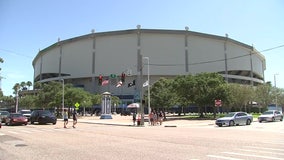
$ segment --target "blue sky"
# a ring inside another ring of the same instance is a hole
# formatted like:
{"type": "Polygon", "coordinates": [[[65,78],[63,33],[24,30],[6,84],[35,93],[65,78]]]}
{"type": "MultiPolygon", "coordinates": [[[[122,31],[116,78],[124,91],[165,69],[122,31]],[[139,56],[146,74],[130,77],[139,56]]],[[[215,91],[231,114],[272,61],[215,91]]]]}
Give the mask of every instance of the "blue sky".
{"type": "Polygon", "coordinates": [[[187,25],[191,31],[193,31],[223,36],[227,33],[231,38],[249,45],[253,44],[256,49],[260,51],[276,47],[278,48],[261,53],[266,57],[266,62],[265,81],[271,81],[274,86],[274,74],[279,74],[276,76],[277,87],[284,88],[284,63],[283,59],[284,53],[284,0],[225,0],[177,0],[173,1],[167,0],[145,0],[141,1],[129,0],[43,0],[0,0],[0,57],[4,59],[4,63],[0,64],[2,80],[2,89],[5,95],[13,95],[12,89],[15,84],[24,81],[29,81],[33,82],[33,71],[32,62],[38,51],[56,43],[58,38],[62,40],[91,33],[92,28],[97,32],[118,30],[135,29],[138,23],[145,29],[174,29],[183,30],[187,25]]]}

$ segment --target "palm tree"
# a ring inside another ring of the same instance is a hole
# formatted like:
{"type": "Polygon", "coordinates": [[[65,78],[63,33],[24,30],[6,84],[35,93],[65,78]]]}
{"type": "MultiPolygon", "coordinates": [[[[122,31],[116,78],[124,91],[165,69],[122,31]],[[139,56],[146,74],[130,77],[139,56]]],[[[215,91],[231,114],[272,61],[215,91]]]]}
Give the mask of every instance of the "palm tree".
{"type": "Polygon", "coordinates": [[[20,90],[21,86],[19,83],[16,83],[12,89],[14,90],[14,94],[18,94],[16,93],[20,90]]]}
{"type": "Polygon", "coordinates": [[[22,90],[26,90],[26,81],[25,83],[24,81],[20,83],[20,86],[22,90]]]}
{"type": "MultiPolygon", "coordinates": [[[[0,63],[3,63],[4,61],[0,56],[0,63]]],[[[1,72],[1,67],[0,70],[1,72]]]]}
{"type": "Polygon", "coordinates": [[[32,82],[31,81],[27,81],[26,84],[28,87],[28,91],[32,85],[32,82]]]}

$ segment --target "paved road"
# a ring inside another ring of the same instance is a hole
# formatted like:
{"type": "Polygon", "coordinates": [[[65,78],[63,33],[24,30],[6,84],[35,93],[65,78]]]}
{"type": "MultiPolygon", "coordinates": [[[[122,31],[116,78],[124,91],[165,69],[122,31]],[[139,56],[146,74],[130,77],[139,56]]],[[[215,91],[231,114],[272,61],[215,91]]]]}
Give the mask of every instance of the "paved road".
{"type": "Polygon", "coordinates": [[[70,124],[68,129],[63,129],[63,124],[60,119],[56,125],[39,125],[17,126],[3,126],[0,130],[0,160],[12,160],[21,159],[25,160],[42,159],[52,159],[57,160],[78,159],[83,160],[96,159],[100,160],[109,159],[137,160],[144,159],[159,159],[192,160],[206,160],[210,159],[215,160],[222,159],[235,160],[250,159],[248,160],[270,159],[279,160],[284,159],[284,122],[264,123],[259,123],[255,122],[249,126],[223,127],[221,128],[214,125],[214,121],[172,121],[166,122],[161,126],[155,126],[135,127],[131,126],[131,121],[128,116],[120,119],[110,120],[101,120],[90,118],[79,119],[78,127],[74,130],[70,124]],[[166,126],[177,126],[175,127],[164,127],[166,126]]]}

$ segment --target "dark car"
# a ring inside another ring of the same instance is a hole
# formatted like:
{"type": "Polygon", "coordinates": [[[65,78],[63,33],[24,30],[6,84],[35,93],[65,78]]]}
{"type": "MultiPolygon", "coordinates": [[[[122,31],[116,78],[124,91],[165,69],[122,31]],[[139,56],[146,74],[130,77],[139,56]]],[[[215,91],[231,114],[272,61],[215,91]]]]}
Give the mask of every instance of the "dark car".
{"type": "Polygon", "coordinates": [[[28,119],[26,117],[19,113],[10,113],[9,115],[5,120],[5,124],[9,126],[12,125],[24,125],[22,124],[27,125],[28,123],[28,119]]]}
{"type": "Polygon", "coordinates": [[[121,116],[130,116],[131,114],[131,112],[127,110],[123,110],[125,111],[121,111],[120,115],[121,113],[121,116]]]}
{"type": "Polygon", "coordinates": [[[0,111],[0,117],[1,123],[5,123],[5,119],[9,116],[10,113],[7,111],[0,111]]]}
{"type": "Polygon", "coordinates": [[[48,110],[36,110],[32,112],[31,115],[30,120],[31,124],[34,124],[34,122],[38,122],[40,124],[52,123],[54,126],[57,122],[57,119],[55,115],[51,112],[48,110]]]}

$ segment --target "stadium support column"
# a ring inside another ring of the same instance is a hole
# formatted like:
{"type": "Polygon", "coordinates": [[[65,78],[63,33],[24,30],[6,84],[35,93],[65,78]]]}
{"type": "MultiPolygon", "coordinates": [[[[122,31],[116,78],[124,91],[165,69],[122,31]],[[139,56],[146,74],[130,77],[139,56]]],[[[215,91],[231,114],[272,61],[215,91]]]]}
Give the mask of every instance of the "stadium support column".
{"type": "Polygon", "coordinates": [[[227,57],[227,48],[228,34],[226,34],[226,37],[224,45],[224,52],[225,66],[225,79],[228,84],[228,72],[227,57]]]}
{"type": "Polygon", "coordinates": [[[189,27],[186,26],[185,29],[186,30],[185,37],[185,71],[188,72],[189,72],[189,64],[188,60],[189,56],[188,55],[188,33],[189,27]]]}
{"type": "Polygon", "coordinates": [[[62,46],[60,40],[60,38],[58,38],[58,44],[60,52],[59,55],[60,53],[59,62],[59,70],[58,77],[62,77],[62,61],[63,57],[62,52],[62,46]]]}
{"type": "MultiPolygon", "coordinates": [[[[250,51],[250,65],[251,69],[250,74],[250,80],[251,78],[250,83],[252,87],[254,85],[253,80],[253,68],[252,57],[253,51],[250,51]]],[[[252,47],[253,49],[253,46],[252,47]]]]}
{"type": "Polygon", "coordinates": [[[92,48],[92,67],[91,65],[92,69],[92,84],[94,92],[95,92],[96,85],[94,85],[98,83],[95,83],[95,67],[96,55],[95,57],[96,53],[96,42],[95,31],[93,28],[91,31],[92,33],[91,38],[93,39],[92,48]]]}
{"type": "Polygon", "coordinates": [[[143,72],[142,67],[143,69],[142,62],[143,57],[142,59],[141,48],[141,32],[140,30],[141,26],[139,25],[137,25],[137,77],[138,77],[137,79],[138,81],[136,85],[137,85],[137,92],[139,92],[140,101],[141,109],[140,107],[141,111],[141,120],[140,125],[143,126],[144,126],[144,107],[142,103],[143,95],[143,85],[142,87],[143,81],[142,83],[143,77],[143,72]],[[141,74],[138,74],[139,73],[141,74]]]}

